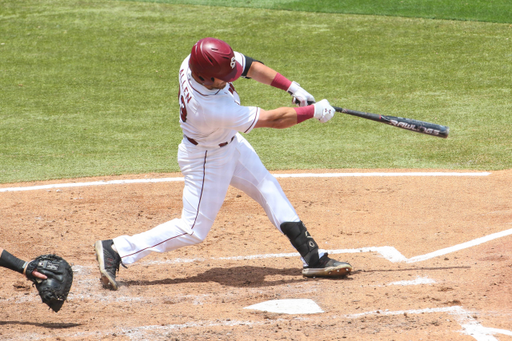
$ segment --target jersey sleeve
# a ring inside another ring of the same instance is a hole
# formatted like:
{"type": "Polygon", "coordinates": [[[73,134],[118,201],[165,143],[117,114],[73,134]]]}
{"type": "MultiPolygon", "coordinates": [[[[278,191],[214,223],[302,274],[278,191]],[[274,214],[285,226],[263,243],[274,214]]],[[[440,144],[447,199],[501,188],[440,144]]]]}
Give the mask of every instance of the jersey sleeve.
{"type": "Polygon", "coordinates": [[[243,71],[241,75],[242,78],[250,79],[251,78],[247,76],[247,74],[253,62],[257,62],[263,64],[265,64],[263,62],[242,54],[238,52],[234,52],[236,61],[241,64],[243,71]]]}
{"type": "Polygon", "coordinates": [[[243,70],[245,70],[246,64],[246,57],[242,53],[234,51],[235,60],[240,64],[241,64],[243,70]]]}

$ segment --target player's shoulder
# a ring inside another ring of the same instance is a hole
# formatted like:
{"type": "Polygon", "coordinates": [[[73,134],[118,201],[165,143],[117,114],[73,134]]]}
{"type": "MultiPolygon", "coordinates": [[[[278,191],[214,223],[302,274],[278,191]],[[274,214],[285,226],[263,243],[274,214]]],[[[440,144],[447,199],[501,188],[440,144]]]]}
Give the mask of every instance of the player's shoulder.
{"type": "Polygon", "coordinates": [[[189,54],[182,62],[180,66],[180,70],[187,69],[188,69],[189,62],[190,56],[189,54]]]}

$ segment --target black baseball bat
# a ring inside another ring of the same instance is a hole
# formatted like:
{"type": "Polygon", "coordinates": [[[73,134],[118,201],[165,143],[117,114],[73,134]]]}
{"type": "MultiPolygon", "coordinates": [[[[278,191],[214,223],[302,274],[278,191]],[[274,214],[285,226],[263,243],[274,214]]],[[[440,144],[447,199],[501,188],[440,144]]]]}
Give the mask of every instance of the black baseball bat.
{"type": "Polygon", "coordinates": [[[362,112],[334,106],[332,107],[338,112],[347,114],[371,120],[404,129],[437,137],[447,138],[449,133],[449,127],[433,123],[420,121],[412,119],[399,117],[380,115],[366,112],[362,112]]]}

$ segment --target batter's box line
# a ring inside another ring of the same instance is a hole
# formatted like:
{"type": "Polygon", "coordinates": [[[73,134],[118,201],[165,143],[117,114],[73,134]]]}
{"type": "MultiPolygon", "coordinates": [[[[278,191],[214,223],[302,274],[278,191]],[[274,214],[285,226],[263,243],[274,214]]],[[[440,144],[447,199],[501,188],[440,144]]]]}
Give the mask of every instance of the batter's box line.
{"type": "MultiPolygon", "coordinates": [[[[352,249],[324,250],[330,254],[350,254],[368,252],[372,252],[380,254],[382,257],[394,263],[404,262],[409,263],[414,263],[423,261],[479,245],[483,243],[507,236],[512,235],[512,229],[509,229],[482,237],[460,244],[445,248],[423,255],[408,258],[403,255],[394,247],[389,246],[371,247],[367,247],[352,249]]],[[[278,254],[269,254],[228,257],[214,257],[208,259],[212,260],[248,260],[274,258],[299,257],[300,253],[282,253],[278,254]]],[[[172,263],[181,263],[201,261],[205,261],[205,259],[199,258],[195,259],[177,259],[166,261],[154,261],[144,262],[145,265],[151,264],[172,263]]]]}
{"type": "MultiPolygon", "coordinates": [[[[411,263],[419,262],[451,253],[475,246],[489,241],[507,236],[512,235],[512,229],[499,232],[472,240],[467,242],[439,250],[423,255],[413,257],[408,259],[403,255],[394,247],[389,246],[373,247],[367,247],[352,249],[324,250],[330,254],[346,254],[368,252],[374,252],[379,254],[384,258],[394,263],[402,262],[411,263]]],[[[245,260],[269,258],[296,257],[301,255],[298,253],[282,253],[280,254],[252,255],[250,256],[223,257],[211,258],[218,260],[245,260]]]]}
{"type": "MultiPolygon", "coordinates": [[[[346,254],[367,253],[372,252],[380,254],[384,258],[394,263],[404,262],[409,263],[419,262],[451,253],[468,248],[496,239],[507,236],[512,235],[512,229],[509,229],[479,238],[460,244],[446,248],[423,255],[407,258],[403,255],[394,247],[389,246],[371,247],[367,247],[352,249],[324,250],[330,254],[346,254]]],[[[281,253],[277,254],[264,254],[243,256],[225,257],[193,258],[177,258],[166,260],[142,261],[133,265],[137,265],[172,264],[202,262],[213,260],[225,260],[232,261],[277,258],[293,258],[300,257],[300,253],[281,253]]],[[[96,268],[97,266],[75,266],[71,267],[76,271],[79,272],[87,268],[96,268]]]]}
{"type": "Polygon", "coordinates": [[[349,319],[360,318],[366,316],[381,316],[385,315],[389,316],[394,315],[415,315],[429,313],[447,313],[455,317],[463,329],[462,334],[471,336],[478,341],[499,341],[492,335],[501,334],[509,336],[512,336],[512,331],[502,329],[485,327],[483,326],[471,316],[473,314],[459,306],[452,306],[450,307],[418,309],[414,310],[394,311],[373,311],[356,314],[345,315],[340,317],[349,319]]]}

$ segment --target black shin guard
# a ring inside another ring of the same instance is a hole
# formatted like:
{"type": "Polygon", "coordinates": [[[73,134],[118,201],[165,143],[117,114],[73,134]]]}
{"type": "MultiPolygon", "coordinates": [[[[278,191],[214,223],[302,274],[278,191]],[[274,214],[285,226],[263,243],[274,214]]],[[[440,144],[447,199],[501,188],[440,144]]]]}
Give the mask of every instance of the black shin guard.
{"type": "Polygon", "coordinates": [[[308,265],[309,266],[313,265],[317,263],[319,259],[318,248],[317,244],[308,232],[306,228],[302,222],[286,222],[282,223],[280,227],[282,232],[290,239],[291,243],[296,249],[308,265]]]}

